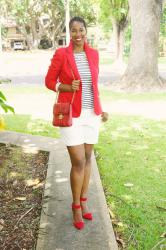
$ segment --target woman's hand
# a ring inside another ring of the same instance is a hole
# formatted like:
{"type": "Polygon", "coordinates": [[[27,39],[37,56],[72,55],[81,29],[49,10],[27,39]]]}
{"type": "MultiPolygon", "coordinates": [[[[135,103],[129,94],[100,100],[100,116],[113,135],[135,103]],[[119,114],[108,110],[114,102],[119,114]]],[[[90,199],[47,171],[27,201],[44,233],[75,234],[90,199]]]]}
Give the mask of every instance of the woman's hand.
{"type": "Polygon", "coordinates": [[[73,79],[72,84],[64,84],[62,83],[58,86],[58,90],[61,92],[73,92],[79,90],[80,80],[74,80],[73,79]]]}
{"type": "Polygon", "coordinates": [[[73,80],[72,83],[71,87],[72,91],[76,91],[79,90],[80,80],[73,80]]]}
{"type": "Polygon", "coordinates": [[[109,114],[106,112],[102,112],[101,116],[102,122],[106,122],[108,120],[109,114]]]}

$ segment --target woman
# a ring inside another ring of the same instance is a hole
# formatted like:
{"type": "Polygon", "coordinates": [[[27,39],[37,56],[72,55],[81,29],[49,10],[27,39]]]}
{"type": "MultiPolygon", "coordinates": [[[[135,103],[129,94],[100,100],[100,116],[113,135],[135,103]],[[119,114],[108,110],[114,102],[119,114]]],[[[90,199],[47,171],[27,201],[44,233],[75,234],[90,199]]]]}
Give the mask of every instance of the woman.
{"type": "Polygon", "coordinates": [[[70,20],[69,24],[71,41],[67,48],[61,48],[57,49],[54,55],[45,80],[46,86],[51,90],[60,92],[58,101],[63,102],[70,102],[75,91],[74,101],[72,106],[73,124],[71,127],[60,128],[62,138],[67,147],[70,157],[72,165],[70,175],[70,180],[73,199],[72,207],[73,213],[73,225],[78,229],[82,229],[84,226],[83,218],[88,220],[92,220],[92,213],[89,212],[87,204],[87,198],[91,167],[91,157],[93,149],[93,145],[98,141],[99,126],[100,120],[100,115],[102,116],[102,120],[107,120],[106,113],[102,111],[100,103],[97,84],[98,80],[98,68],[99,60],[97,51],[89,47],[86,41],[87,30],[85,21],[79,17],[75,17],[70,20]]]}

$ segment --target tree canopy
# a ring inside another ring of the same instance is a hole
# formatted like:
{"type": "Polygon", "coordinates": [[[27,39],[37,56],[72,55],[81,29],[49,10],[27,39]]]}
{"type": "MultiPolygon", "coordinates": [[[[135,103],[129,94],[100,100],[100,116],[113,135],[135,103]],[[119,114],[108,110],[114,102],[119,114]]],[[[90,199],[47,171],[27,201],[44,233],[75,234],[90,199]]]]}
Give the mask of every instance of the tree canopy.
{"type": "MultiPolygon", "coordinates": [[[[14,18],[18,25],[20,29],[31,41],[30,46],[38,47],[40,39],[45,36],[53,41],[56,41],[56,37],[64,30],[65,24],[65,8],[66,0],[45,0],[41,1],[37,0],[13,0],[12,2],[8,0],[0,0],[0,3],[3,8],[1,8],[1,15],[5,18],[14,18]],[[43,22],[43,18],[47,18],[47,24],[43,22]]],[[[80,0],[81,1],[71,0],[70,3],[70,10],[71,16],[76,15],[83,16],[88,23],[94,23],[96,19],[94,10],[93,6],[94,2],[93,0],[86,1],[80,0]]]]}

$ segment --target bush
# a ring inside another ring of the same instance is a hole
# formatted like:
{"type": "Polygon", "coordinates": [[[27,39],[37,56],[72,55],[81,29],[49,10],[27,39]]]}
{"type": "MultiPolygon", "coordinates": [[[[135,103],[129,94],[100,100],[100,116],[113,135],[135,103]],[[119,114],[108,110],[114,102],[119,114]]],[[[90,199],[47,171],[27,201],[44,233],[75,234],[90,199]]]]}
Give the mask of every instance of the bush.
{"type": "Polygon", "coordinates": [[[40,43],[38,47],[40,49],[47,49],[52,47],[52,42],[47,36],[43,36],[40,41],[40,43]]]}

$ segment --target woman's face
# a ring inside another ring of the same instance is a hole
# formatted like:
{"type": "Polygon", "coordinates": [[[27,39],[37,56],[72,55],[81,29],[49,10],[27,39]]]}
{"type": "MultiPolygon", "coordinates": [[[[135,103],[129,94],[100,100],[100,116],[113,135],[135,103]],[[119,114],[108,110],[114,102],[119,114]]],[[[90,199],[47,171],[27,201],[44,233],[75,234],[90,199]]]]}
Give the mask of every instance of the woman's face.
{"type": "Polygon", "coordinates": [[[83,23],[75,21],[72,24],[70,31],[70,36],[73,42],[76,46],[80,46],[84,45],[84,44],[86,37],[86,30],[83,23]]]}

